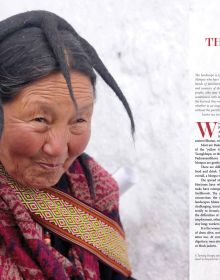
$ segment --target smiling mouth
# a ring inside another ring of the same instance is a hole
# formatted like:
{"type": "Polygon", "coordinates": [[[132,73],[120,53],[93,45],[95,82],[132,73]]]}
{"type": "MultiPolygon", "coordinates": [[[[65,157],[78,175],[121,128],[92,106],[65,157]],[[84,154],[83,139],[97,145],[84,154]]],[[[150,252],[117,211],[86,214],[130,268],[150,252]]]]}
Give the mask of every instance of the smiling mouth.
{"type": "Polygon", "coordinates": [[[60,166],[61,168],[63,164],[59,163],[57,164],[53,164],[41,162],[37,162],[37,164],[41,166],[43,168],[49,170],[55,170],[60,168],[60,166]]]}

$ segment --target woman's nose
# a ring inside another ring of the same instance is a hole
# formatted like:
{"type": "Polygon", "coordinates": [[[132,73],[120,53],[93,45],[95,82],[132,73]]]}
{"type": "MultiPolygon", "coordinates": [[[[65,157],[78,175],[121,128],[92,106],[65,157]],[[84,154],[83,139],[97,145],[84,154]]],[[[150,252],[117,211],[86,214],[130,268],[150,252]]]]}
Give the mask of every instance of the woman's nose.
{"type": "Polygon", "coordinates": [[[58,129],[60,130],[54,131],[49,133],[47,138],[43,146],[43,149],[44,153],[53,157],[62,157],[65,159],[68,155],[68,137],[67,132],[62,129],[58,129]]]}

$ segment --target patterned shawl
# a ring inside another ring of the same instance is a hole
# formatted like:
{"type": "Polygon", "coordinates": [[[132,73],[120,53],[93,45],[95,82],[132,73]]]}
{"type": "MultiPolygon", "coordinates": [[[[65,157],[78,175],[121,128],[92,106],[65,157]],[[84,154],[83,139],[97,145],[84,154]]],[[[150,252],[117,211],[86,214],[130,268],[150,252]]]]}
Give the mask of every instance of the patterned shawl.
{"type": "MultiPolygon", "coordinates": [[[[41,226],[35,222],[10,186],[5,184],[0,178],[0,217],[1,221],[0,228],[0,279],[4,280],[21,279],[33,280],[54,279],[64,280],[73,278],[80,280],[99,280],[100,278],[98,258],[94,255],[77,245],[72,245],[69,254],[70,258],[68,260],[52,247],[45,244],[43,239],[41,226]]],[[[106,215],[120,224],[118,213],[118,201],[119,197],[118,186],[112,177],[90,157],[88,157],[88,163],[90,167],[94,181],[95,199],[91,198],[86,179],[81,166],[78,160],[73,164],[67,173],[70,184],[71,194],[76,198],[106,215]]]]}

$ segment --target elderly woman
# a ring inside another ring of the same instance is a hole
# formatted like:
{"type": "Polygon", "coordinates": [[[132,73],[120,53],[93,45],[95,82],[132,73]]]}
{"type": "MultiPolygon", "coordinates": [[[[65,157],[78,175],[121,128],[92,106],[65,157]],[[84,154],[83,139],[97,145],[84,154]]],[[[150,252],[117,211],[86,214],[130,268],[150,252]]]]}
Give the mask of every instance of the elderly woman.
{"type": "Polygon", "coordinates": [[[118,215],[118,186],[110,175],[90,157],[83,152],[90,138],[91,122],[95,93],[95,69],[121,100],[131,120],[132,134],[135,130],[131,111],[125,97],[91,45],[76,33],[74,29],[64,20],[54,14],[43,11],[33,11],[17,15],[0,22],[0,116],[1,123],[0,158],[0,279],[58,279],[103,280],[114,279],[132,279],[123,232],[118,215]]]}

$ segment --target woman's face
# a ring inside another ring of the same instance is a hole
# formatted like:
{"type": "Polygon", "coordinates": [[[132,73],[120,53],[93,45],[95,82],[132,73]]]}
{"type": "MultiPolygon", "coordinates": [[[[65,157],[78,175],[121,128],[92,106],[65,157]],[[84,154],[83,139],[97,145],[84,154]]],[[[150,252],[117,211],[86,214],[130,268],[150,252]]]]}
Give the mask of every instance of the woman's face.
{"type": "Polygon", "coordinates": [[[3,105],[4,113],[4,129],[0,141],[0,160],[9,174],[17,181],[24,185],[39,188],[51,187],[57,183],[63,174],[77,157],[83,152],[90,138],[91,119],[93,110],[93,88],[90,79],[85,75],[74,70],[71,74],[72,87],[78,107],[78,113],[76,112],[65,81],[61,73],[55,73],[38,80],[27,86],[9,103],[3,105]]]}

